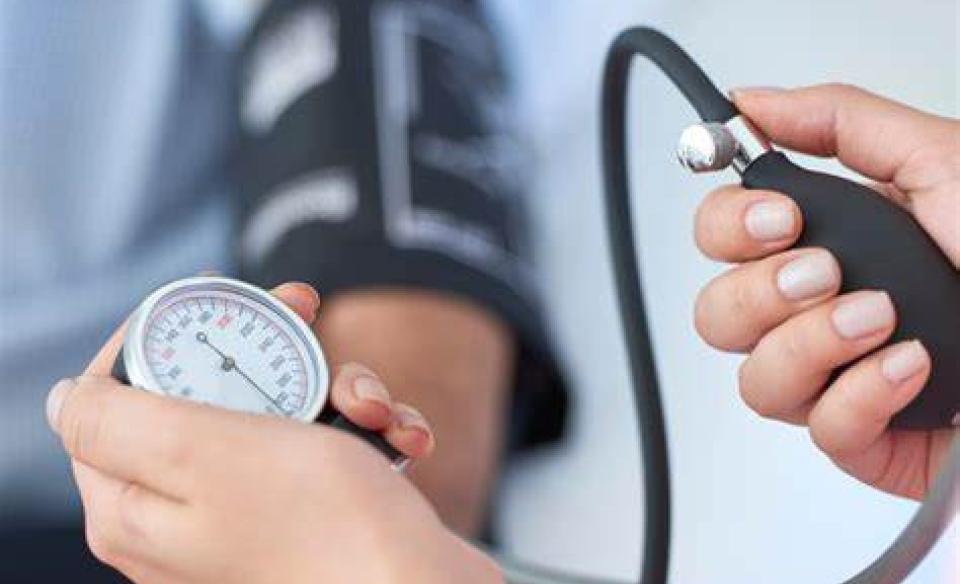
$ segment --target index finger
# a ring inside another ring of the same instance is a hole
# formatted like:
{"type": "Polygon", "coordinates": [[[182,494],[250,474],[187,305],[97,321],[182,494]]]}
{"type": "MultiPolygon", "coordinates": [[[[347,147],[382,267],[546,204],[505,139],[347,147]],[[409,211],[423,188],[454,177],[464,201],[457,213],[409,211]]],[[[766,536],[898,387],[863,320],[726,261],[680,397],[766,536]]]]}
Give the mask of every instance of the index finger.
{"type": "Polygon", "coordinates": [[[734,90],[732,94],[737,107],[773,141],[788,148],[820,156],[835,156],[846,166],[877,181],[898,182],[898,174],[914,154],[922,149],[956,140],[958,126],[938,117],[881,97],[856,87],[840,84],[829,84],[790,90],[774,89],[752,89],[734,90]]]}
{"type": "Polygon", "coordinates": [[[102,377],[105,378],[110,377],[117,357],[122,347],[128,322],[124,322],[112,335],[90,363],[84,372],[84,376],[102,377]]]}
{"type": "Polygon", "coordinates": [[[135,391],[110,378],[85,376],[74,380],[63,380],[56,385],[48,397],[47,414],[51,426],[59,435],[65,449],[72,458],[100,470],[117,479],[139,484],[173,499],[184,500],[196,490],[197,471],[219,456],[225,442],[244,448],[222,429],[217,416],[230,414],[184,401],[171,399],[144,391],[135,391]]]}

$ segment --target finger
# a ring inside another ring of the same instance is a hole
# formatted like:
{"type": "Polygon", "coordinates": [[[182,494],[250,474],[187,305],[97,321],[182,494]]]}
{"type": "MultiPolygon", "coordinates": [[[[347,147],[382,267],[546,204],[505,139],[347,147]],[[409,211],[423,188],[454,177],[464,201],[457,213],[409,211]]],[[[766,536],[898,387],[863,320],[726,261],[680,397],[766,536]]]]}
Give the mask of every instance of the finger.
{"type": "Polygon", "coordinates": [[[811,411],[808,419],[811,435],[818,447],[835,460],[843,460],[864,455],[880,438],[886,430],[892,417],[910,403],[922,389],[930,374],[931,360],[923,345],[917,341],[909,341],[894,345],[864,359],[844,372],[821,397],[811,411]]]}
{"type": "Polygon", "coordinates": [[[51,426],[60,436],[64,447],[71,457],[117,479],[136,483],[171,498],[185,500],[198,489],[203,469],[224,454],[229,445],[241,450],[244,446],[230,443],[241,440],[222,419],[236,414],[181,400],[172,400],[147,392],[135,391],[109,378],[83,377],[76,380],[62,380],[51,390],[47,403],[47,414],[51,426]]]}
{"type": "Polygon", "coordinates": [[[703,339],[712,346],[726,351],[746,351],[753,347],[765,334],[794,315],[834,296],[842,285],[839,264],[827,250],[813,248],[793,250],[734,268],[709,283],[698,296],[695,307],[695,326],[703,339]]]}
{"type": "Polygon", "coordinates": [[[129,576],[140,575],[150,571],[155,574],[160,571],[158,551],[169,548],[169,541],[178,539],[174,527],[184,521],[185,509],[182,505],[136,484],[118,480],[80,462],[73,461],[73,470],[84,507],[84,517],[87,543],[91,551],[99,560],[120,570],[129,576]]]}
{"type": "Polygon", "coordinates": [[[387,388],[377,375],[369,369],[356,363],[349,363],[340,367],[334,379],[331,390],[331,399],[335,408],[352,422],[364,428],[379,431],[384,430],[392,423],[394,415],[393,404],[387,388]]]}
{"type": "Polygon", "coordinates": [[[896,324],[896,313],[890,297],[884,292],[865,291],[844,295],[795,316],[763,337],[741,367],[739,375],[741,396],[748,405],[762,416],[795,422],[799,412],[805,411],[827,382],[833,370],[875,349],[893,332],[896,324]]]}
{"type": "Polygon", "coordinates": [[[435,439],[431,428],[425,417],[416,409],[406,404],[398,403],[394,405],[395,413],[394,420],[384,433],[385,438],[392,446],[411,459],[421,459],[430,455],[435,447],[435,439]]]}
{"type": "Polygon", "coordinates": [[[292,282],[283,284],[273,289],[272,293],[286,304],[292,309],[308,324],[312,324],[316,319],[320,304],[320,297],[316,290],[308,284],[297,282],[292,282]]]}
{"type": "Polygon", "coordinates": [[[847,166],[877,181],[897,183],[898,173],[915,153],[935,145],[947,145],[956,139],[956,127],[939,118],[848,85],[830,84],[790,90],[773,89],[733,90],[732,95],[737,107],[772,140],[789,148],[821,156],[836,156],[847,166]]]}
{"type": "Polygon", "coordinates": [[[84,375],[100,377],[111,377],[115,362],[123,344],[127,323],[125,322],[114,332],[92,361],[85,370],[84,375]]]}
{"type": "Polygon", "coordinates": [[[770,191],[748,190],[738,186],[728,185],[710,193],[701,204],[696,214],[695,227],[695,237],[698,247],[707,256],[721,261],[736,262],[764,257],[773,252],[783,250],[794,243],[802,231],[802,215],[796,204],[786,196],[770,191]]]}

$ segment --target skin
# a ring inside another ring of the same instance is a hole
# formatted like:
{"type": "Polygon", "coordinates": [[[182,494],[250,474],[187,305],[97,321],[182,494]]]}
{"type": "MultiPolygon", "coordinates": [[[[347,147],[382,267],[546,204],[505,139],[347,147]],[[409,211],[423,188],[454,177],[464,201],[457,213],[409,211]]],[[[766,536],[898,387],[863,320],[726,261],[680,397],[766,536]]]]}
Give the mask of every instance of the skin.
{"type": "MultiPolygon", "coordinates": [[[[130,389],[108,377],[123,336],[119,330],[80,378],[57,383],[48,400],[48,420],[71,458],[84,509],[87,540],[94,555],[138,583],[374,582],[502,582],[497,565],[446,529],[426,499],[375,450],[352,436],[333,429],[269,417],[243,414],[130,389]]],[[[393,400],[379,378],[367,368],[351,363],[337,371],[330,393],[337,408],[355,423],[379,431],[399,450],[418,461],[434,449],[433,432],[417,409],[393,400]],[[370,389],[362,399],[353,390],[358,378],[370,389]]],[[[320,303],[315,291],[302,284],[280,286],[274,293],[311,323],[320,303]]]]}
{"type": "MultiPolygon", "coordinates": [[[[868,336],[851,341],[839,335],[831,319],[834,308],[871,292],[857,291],[838,296],[840,267],[830,255],[836,285],[802,302],[788,299],[776,285],[778,270],[794,258],[813,253],[829,254],[826,250],[798,249],[786,251],[798,238],[804,222],[798,207],[782,194],[768,191],[749,191],[731,184],[709,194],[698,211],[695,232],[698,246],[709,258],[740,264],[708,284],[698,296],[695,322],[701,337],[715,347],[748,355],[739,372],[739,392],[749,406],[764,417],[807,426],[813,440],[843,471],[883,491],[910,498],[923,499],[937,475],[956,431],[901,431],[888,428],[889,420],[921,391],[930,374],[930,357],[921,346],[917,370],[906,379],[893,382],[883,375],[881,363],[907,344],[883,347],[895,327],[895,322],[868,336]],[[784,237],[770,241],[757,240],[747,229],[747,210],[757,202],[781,203],[789,210],[793,226],[784,237]],[[853,364],[835,382],[828,384],[833,368],[853,364]]],[[[960,255],[960,121],[933,116],[849,86],[827,85],[793,90],[762,89],[733,92],[737,107],[777,144],[809,154],[838,158],[844,165],[876,182],[877,191],[907,208],[959,269],[960,255]]]]}
{"type": "Polygon", "coordinates": [[[514,340],[509,330],[496,318],[476,305],[447,296],[423,291],[385,291],[351,292],[326,300],[316,330],[333,362],[363,362],[377,371],[398,398],[416,404],[430,421],[437,438],[437,448],[430,458],[416,465],[409,476],[433,504],[446,524],[463,536],[477,536],[485,522],[488,499],[497,476],[506,407],[514,365],[514,340]]]}

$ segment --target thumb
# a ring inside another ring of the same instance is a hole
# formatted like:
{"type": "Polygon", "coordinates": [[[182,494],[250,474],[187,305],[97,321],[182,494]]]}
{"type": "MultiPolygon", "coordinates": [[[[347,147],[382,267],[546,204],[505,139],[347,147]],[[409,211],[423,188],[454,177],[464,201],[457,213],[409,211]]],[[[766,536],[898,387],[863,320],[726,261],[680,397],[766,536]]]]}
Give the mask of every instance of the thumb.
{"type": "Polygon", "coordinates": [[[774,142],[790,149],[820,156],[837,157],[846,166],[877,181],[894,183],[913,155],[921,149],[946,145],[956,136],[956,127],[953,121],[928,114],[849,85],[829,84],[796,89],[740,89],[731,91],[735,106],[774,142]]]}
{"type": "Polygon", "coordinates": [[[126,322],[114,332],[106,343],[100,350],[85,370],[84,375],[108,378],[111,377],[113,368],[116,360],[123,346],[125,332],[127,324],[126,322]]]}

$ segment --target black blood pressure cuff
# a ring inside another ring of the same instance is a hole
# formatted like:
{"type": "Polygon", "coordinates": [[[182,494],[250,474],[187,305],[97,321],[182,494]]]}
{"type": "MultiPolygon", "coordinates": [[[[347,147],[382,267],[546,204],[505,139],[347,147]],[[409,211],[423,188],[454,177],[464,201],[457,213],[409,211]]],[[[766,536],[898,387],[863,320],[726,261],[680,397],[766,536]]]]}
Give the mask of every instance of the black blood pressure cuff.
{"type": "Polygon", "coordinates": [[[311,281],[324,295],[364,288],[412,288],[450,293],[479,304],[513,327],[520,346],[515,394],[512,447],[520,448],[560,437],[567,401],[545,331],[528,259],[524,191],[524,151],[510,131],[508,93],[496,46],[476,3],[470,0],[369,1],[365,0],[273,0],[263,12],[242,49],[238,111],[242,139],[235,165],[242,199],[240,262],[243,277],[266,286],[290,280],[311,281]]]}

